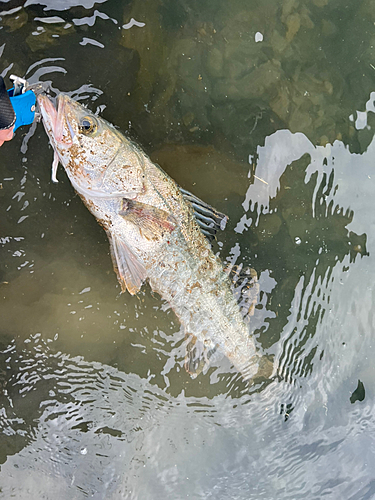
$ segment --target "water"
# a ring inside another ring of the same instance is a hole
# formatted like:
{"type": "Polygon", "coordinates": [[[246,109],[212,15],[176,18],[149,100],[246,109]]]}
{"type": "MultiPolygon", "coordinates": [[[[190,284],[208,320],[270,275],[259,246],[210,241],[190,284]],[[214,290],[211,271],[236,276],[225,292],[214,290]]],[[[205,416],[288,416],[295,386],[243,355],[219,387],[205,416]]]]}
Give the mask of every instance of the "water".
{"type": "Polygon", "coordinates": [[[0,193],[2,216],[0,226],[1,259],[0,270],[0,498],[217,499],[375,499],[374,346],[374,178],[374,34],[375,8],[370,0],[359,3],[323,0],[246,2],[148,1],[17,1],[1,2],[0,45],[2,76],[14,74],[51,82],[54,89],[69,93],[127,132],[180,184],[231,217],[215,248],[223,259],[251,265],[258,273],[261,291],[250,326],[262,351],[274,357],[275,371],[271,378],[249,388],[225,359],[216,361],[207,373],[192,380],[184,369],[184,335],[176,318],[145,285],[137,298],[121,293],[112,268],[105,235],[74,192],[61,168],[57,186],[50,181],[51,152],[42,126],[19,129],[14,140],[1,148],[0,193]]]}

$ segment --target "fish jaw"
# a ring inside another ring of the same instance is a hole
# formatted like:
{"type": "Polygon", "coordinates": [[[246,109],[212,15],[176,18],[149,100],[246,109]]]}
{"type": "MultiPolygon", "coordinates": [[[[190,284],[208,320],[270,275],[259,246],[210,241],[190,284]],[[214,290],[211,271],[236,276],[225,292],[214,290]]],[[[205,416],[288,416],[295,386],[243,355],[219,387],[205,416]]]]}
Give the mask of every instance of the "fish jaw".
{"type": "Polygon", "coordinates": [[[64,144],[67,146],[71,146],[75,135],[73,130],[69,122],[67,113],[65,109],[66,107],[67,100],[64,94],[60,94],[57,98],[57,116],[55,124],[55,138],[56,142],[60,144],[64,144]]]}
{"type": "Polygon", "coordinates": [[[56,175],[59,162],[59,158],[57,146],[56,141],[56,134],[58,115],[56,108],[47,96],[43,94],[37,95],[37,100],[42,117],[45,130],[52,146],[54,150],[54,156],[52,166],[52,172],[51,177],[53,182],[58,182],[56,175]]]}
{"type": "Polygon", "coordinates": [[[37,100],[39,107],[40,111],[42,115],[43,123],[45,127],[47,134],[49,138],[54,137],[54,132],[56,125],[55,125],[57,117],[57,112],[55,107],[48,97],[44,94],[40,94],[37,96],[37,100]]]}
{"type": "Polygon", "coordinates": [[[36,98],[41,112],[44,125],[47,133],[54,146],[71,146],[73,142],[74,134],[73,130],[66,118],[66,114],[65,110],[66,104],[66,100],[64,95],[60,94],[57,99],[57,110],[50,99],[45,94],[41,94],[36,98]]]}

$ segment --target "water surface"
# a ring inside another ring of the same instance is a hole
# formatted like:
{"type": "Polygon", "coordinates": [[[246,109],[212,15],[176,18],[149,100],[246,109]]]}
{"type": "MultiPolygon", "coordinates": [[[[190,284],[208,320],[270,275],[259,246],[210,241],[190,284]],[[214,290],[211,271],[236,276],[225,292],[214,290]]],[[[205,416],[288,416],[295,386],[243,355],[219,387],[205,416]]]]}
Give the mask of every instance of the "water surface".
{"type": "Polygon", "coordinates": [[[192,380],[184,369],[185,344],[178,320],[145,285],[137,298],[121,293],[111,263],[106,236],[74,192],[61,168],[57,185],[50,181],[52,153],[41,125],[19,129],[14,140],[0,149],[0,249],[0,498],[29,498],[240,499],[324,498],[369,499],[375,497],[373,325],[375,267],[373,262],[374,212],[374,37],[375,8],[370,0],[357,3],[312,0],[208,2],[155,0],[118,1],[0,1],[0,72],[7,79],[11,73],[51,83],[53,94],[62,90],[97,111],[131,137],[181,185],[228,215],[231,220],[215,246],[222,259],[255,268],[260,284],[259,300],[249,324],[261,351],[275,358],[273,376],[249,387],[225,359],[217,360],[207,372],[192,380]]]}

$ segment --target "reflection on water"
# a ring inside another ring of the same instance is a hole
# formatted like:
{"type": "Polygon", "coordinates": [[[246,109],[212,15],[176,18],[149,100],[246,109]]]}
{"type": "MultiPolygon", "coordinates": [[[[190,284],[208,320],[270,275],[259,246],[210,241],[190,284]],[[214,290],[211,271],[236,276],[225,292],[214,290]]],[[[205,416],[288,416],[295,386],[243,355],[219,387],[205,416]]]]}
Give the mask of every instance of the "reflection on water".
{"type": "Polygon", "coordinates": [[[62,169],[58,171],[59,185],[50,183],[52,154],[41,126],[19,130],[14,140],[1,148],[0,197],[2,212],[1,224],[0,303],[0,498],[229,498],[239,499],[310,498],[371,498],[375,496],[373,331],[374,311],[373,219],[374,93],[371,49],[372,31],[366,29],[375,17],[373,2],[331,4],[325,0],[249,3],[216,1],[202,6],[193,0],[129,2],[0,1],[1,70],[4,77],[13,73],[50,82],[53,94],[61,89],[98,112],[142,143],[149,155],[183,186],[231,217],[215,248],[223,260],[249,265],[257,271],[261,291],[251,324],[252,333],[265,353],[275,357],[274,377],[249,388],[225,358],[213,363],[207,373],[192,380],[184,370],[185,342],[176,317],[146,285],[138,297],[121,294],[108,253],[107,238],[72,189],[62,169]]]}

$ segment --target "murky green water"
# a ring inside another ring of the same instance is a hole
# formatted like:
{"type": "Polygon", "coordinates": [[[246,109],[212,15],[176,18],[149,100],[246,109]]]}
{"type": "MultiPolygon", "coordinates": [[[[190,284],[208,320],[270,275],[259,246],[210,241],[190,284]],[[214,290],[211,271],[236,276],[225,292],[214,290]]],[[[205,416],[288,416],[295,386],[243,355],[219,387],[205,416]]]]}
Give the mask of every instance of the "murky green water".
{"type": "Polygon", "coordinates": [[[181,499],[375,499],[375,427],[374,340],[375,150],[373,131],[375,104],[375,6],[372,1],[294,0],[232,1],[160,0],[128,1],[54,0],[18,2],[0,2],[0,70],[7,78],[11,73],[52,82],[53,90],[68,92],[126,132],[180,184],[230,216],[230,222],[215,248],[223,259],[251,265],[258,273],[261,291],[250,327],[264,353],[274,356],[275,368],[272,378],[249,388],[224,358],[194,380],[184,371],[184,336],[172,311],[163,311],[161,300],[145,286],[137,298],[121,293],[110,260],[106,236],[74,192],[61,168],[57,186],[50,181],[51,151],[42,126],[19,129],[14,140],[0,149],[0,315],[0,498],[35,499],[181,499]]]}

